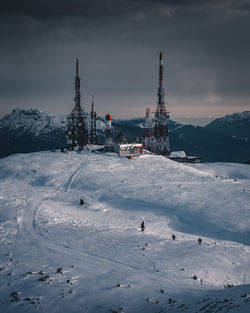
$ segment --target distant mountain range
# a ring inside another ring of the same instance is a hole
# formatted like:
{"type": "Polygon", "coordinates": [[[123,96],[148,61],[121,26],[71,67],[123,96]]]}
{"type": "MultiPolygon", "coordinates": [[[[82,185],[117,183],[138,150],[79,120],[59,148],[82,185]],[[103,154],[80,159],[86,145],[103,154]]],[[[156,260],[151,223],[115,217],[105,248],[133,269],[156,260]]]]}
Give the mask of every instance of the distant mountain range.
{"type": "MultiPolygon", "coordinates": [[[[204,161],[240,162],[241,163],[250,160],[250,111],[246,111],[241,113],[237,113],[216,119],[206,126],[201,127],[190,125],[183,125],[169,120],[169,133],[171,150],[183,150],[189,155],[198,155],[203,157],[204,161]]],[[[66,115],[55,115],[42,112],[36,109],[25,110],[15,109],[11,113],[0,119],[0,157],[4,157],[14,153],[24,153],[44,150],[59,149],[66,146],[66,140],[65,133],[66,127],[65,123],[66,115]]],[[[124,120],[112,120],[112,137],[124,136],[131,141],[142,139],[144,118],[124,120]]],[[[103,118],[98,117],[97,122],[97,132],[102,143],[104,140],[105,122],[103,118]]]]}

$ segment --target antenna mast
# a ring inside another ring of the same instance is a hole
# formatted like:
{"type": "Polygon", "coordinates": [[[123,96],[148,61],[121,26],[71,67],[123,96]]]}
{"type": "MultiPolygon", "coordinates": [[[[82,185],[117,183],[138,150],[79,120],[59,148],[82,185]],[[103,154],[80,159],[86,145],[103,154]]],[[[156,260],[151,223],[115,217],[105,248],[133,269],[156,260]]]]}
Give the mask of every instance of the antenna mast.
{"type": "Polygon", "coordinates": [[[94,96],[92,96],[91,111],[91,122],[90,139],[90,143],[93,144],[98,144],[98,139],[96,131],[96,120],[97,118],[96,111],[94,111],[94,96]]]}
{"type": "Polygon", "coordinates": [[[170,147],[169,143],[168,130],[167,120],[169,119],[169,116],[165,106],[164,99],[163,76],[163,56],[162,52],[160,52],[159,57],[159,78],[158,95],[157,93],[158,99],[157,108],[155,113],[154,120],[154,137],[152,149],[156,154],[167,155],[170,151],[170,147]]]}
{"type": "Polygon", "coordinates": [[[79,65],[79,59],[76,59],[76,64],[75,87],[75,95],[74,100],[75,104],[73,109],[69,116],[68,115],[66,123],[67,129],[67,134],[68,150],[82,150],[85,145],[87,145],[88,141],[88,133],[86,115],[80,103],[81,96],[80,92],[80,88],[79,65]]]}

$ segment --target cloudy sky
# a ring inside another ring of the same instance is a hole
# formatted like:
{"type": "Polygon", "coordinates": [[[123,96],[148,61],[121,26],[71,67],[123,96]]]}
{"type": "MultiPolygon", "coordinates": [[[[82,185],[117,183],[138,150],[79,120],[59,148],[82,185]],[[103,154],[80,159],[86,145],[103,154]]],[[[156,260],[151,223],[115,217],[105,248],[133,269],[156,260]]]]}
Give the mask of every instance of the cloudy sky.
{"type": "Polygon", "coordinates": [[[11,0],[0,2],[0,116],[10,113],[13,108],[37,108],[43,111],[66,114],[73,108],[73,84],[76,57],[80,58],[80,67],[82,102],[85,110],[90,110],[91,94],[94,94],[97,113],[102,116],[109,111],[113,117],[126,118],[144,116],[146,106],[155,109],[158,78],[158,55],[161,50],[164,55],[164,81],[166,105],[172,119],[184,117],[215,117],[250,109],[250,0],[123,0],[11,0]]]}

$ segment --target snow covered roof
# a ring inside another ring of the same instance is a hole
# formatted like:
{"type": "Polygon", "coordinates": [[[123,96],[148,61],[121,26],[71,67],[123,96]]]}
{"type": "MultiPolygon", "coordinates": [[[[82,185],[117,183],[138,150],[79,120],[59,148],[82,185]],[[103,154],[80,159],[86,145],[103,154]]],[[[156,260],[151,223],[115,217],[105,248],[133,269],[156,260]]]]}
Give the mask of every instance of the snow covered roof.
{"type": "Polygon", "coordinates": [[[131,147],[132,148],[136,147],[140,147],[143,145],[140,143],[136,143],[134,144],[117,144],[121,147],[119,148],[124,148],[131,147]]]}
{"type": "Polygon", "coordinates": [[[177,158],[177,157],[181,158],[185,158],[186,157],[186,153],[183,151],[172,151],[171,153],[170,151],[169,157],[172,158],[177,158]]]}

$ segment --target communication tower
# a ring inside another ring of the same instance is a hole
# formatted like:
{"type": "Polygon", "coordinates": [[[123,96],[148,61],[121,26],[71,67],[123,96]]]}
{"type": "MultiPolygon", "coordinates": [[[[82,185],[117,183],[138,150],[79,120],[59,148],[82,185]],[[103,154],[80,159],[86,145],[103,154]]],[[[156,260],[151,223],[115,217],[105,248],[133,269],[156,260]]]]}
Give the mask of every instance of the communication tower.
{"type": "Polygon", "coordinates": [[[143,137],[144,137],[144,145],[147,149],[151,151],[152,150],[152,146],[154,142],[154,131],[153,126],[152,113],[150,108],[146,108],[145,125],[143,137]]]}
{"type": "Polygon", "coordinates": [[[82,150],[84,146],[88,144],[88,132],[86,115],[80,103],[81,96],[80,92],[80,88],[79,65],[79,59],[76,59],[76,65],[75,88],[75,95],[74,100],[75,104],[73,110],[67,118],[66,123],[67,128],[67,132],[66,137],[67,135],[68,150],[82,150]]]}
{"type": "Polygon", "coordinates": [[[97,115],[95,110],[94,112],[94,97],[92,97],[91,110],[91,121],[90,138],[90,143],[93,144],[98,144],[98,137],[96,131],[96,123],[97,115]]]}
{"type": "Polygon", "coordinates": [[[169,118],[169,116],[165,106],[164,99],[163,76],[163,56],[162,52],[160,52],[159,59],[159,78],[158,95],[157,93],[158,99],[157,108],[154,117],[154,122],[153,120],[154,128],[154,137],[152,141],[152,151],[156,153],[157,154],[163,155],[167,155],[170,151],[170,147],[168,133],[168,126],[167,121],[169,118]]]}

